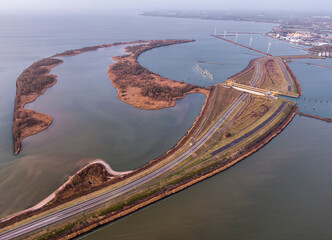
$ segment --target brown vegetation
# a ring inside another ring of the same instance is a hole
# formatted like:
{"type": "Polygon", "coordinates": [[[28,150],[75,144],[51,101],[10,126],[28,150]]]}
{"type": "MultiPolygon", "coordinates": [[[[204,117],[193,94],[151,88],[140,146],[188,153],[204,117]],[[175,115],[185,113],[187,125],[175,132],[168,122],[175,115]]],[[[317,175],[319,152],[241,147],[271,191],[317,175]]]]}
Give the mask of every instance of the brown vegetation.
{"type": "Polygon", "coordinates": [[[74,175],[60,190],[56,192],[54,199],[52,200],[52,204],[58,205],[88,193],[93,189],[97,188],[102,185],[105,186],[105,183],[110,180],[112,176],[107,170],[104,165],[96,163],[88,166],[89,167],[84,168],[74,175]]]}
{"type": "Polygon", "coordinates": [[[109,67],[108,73],[113,84],[118,91],[118,97],[123,101],[135,107],[143,109],[159,109],[167,107],[171,107],[175,105],[175,99],[182,98],[188,93],[195,92],[200,92],[208,95],[208,90],[195,85],[174,81],[163,77],[148,70],[140,65],[137,60],[138,56],[142,53],[153,48],[176,44],[191,42],[192,40],[155,40],[153,41],[149,41],[148,44],[144,44],[126,47],[126,51],[131,55],[125,55],[112,58],[117,61],[109,67]]]}
{"type": "Polygon", "coordinates": [[[287,92],[287,87],[283,81],[283,80],[278,69],[278,63],[273,59],[268,59],[268,60],[264,62],[265,69],[266,71],[266,75],[264,80],[264,84],[261,86],[266,89],[272,88],[281,91],[287,92]],[[283,84],[285,86],[282,88],[283,84]]]}
{"type": "Polygon", "coordinates": [[[44,93],[46,89],[50,87],[56,83],[56,76],[49,74],[51,68],[63,62],[62,60],[51,58],[43,59],[32,64],[31,66],[24,70],[17,80],[17,91],[15,99],[14,117],[13,126],[14,154],[18,154],[21,147],[21,140],[26,137],[33,135],[47,128],[52,123],[52,117],[48,115],[24,109],[24,106],[28,103],[35,101],[36,98],[44,93]]]}
{"type": "Polygon", "coordinates": [[[238,132],[242,131],[246,128],[253,124],[258,120],[266,113],[267,113],[272,106],[273,104],[273,100],[271,99],[260,96],[255,95],[251,95],[248,97],[248,101],[243,109],[234,120],[235,121],[231,124],[230,129],[233,132],[238,132]]]}

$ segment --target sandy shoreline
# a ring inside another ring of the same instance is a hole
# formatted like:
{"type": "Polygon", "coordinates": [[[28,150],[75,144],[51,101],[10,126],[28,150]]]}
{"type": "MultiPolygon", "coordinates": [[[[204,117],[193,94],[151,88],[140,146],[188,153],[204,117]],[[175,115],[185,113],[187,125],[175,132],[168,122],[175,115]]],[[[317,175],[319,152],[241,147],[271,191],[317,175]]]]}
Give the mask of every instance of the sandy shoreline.
{"type": "Polygon", "coordinates": [[[56,190],[47,197],[32,207],[30,208],[14,214],[10,216],[0,220],[0,222],[4,222],[9,220],[19,215],[20,215],[33,211],[37,210],[41,208],[53,200],[59,192],[63,190],[67,185],[71,184],[72,181],[74,177],[84,171],[88,168],[94,165],[98,164],[102,165],[107,172],[112,176],[124,176],[133,172],[134,171],[123,171],[121,172],[113,170],[110,165],[101,159],[95,159],[79,170],[73,175],[69,177],[67,181],[64,183],[56,190]]]}

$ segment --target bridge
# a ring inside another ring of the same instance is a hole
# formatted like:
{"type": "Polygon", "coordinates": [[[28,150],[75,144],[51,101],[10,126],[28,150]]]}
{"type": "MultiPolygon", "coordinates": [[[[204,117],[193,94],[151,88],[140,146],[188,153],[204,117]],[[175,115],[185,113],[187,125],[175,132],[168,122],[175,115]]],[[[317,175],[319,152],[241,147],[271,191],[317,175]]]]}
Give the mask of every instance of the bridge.
{"type": "Polygon", "coordinates": [[[279,95],[296,98],[300,95],[299,94],[291,92],[283,93],[285,92],[280,92],[275,90],[269,89],[270,90],[255,87],[242,84],[238,83],[233,80],[227,80],[226,79],[225,84],[223,84],[224,87],[233,88],[240,91],[251,93],[257,95],[263,96],[276,97],[279,95]]]}

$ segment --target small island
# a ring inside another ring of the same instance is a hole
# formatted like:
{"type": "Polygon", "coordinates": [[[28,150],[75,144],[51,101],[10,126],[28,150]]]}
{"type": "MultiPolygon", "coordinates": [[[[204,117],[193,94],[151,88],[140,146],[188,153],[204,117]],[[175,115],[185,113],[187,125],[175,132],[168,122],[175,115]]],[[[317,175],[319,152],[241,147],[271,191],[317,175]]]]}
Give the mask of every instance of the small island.
{"type": "Polygon", "coordinates": [[[36,62],[26,69],[23,72],[17,79],[17,91],[15,100],[13,128],[14,150],[14,154],[18,154],[21,148],[21,140],[26,137],[33,135],[47,128],[52,122],[52,117],[46,114],[33,111],[24,108],[25,104],[35,101],[37,97],[43,94],[47,88],[53,86],[56,82],[56,75],[50,74],[50,70],[63,62],[62,60],[49,57],[36,62]]]}

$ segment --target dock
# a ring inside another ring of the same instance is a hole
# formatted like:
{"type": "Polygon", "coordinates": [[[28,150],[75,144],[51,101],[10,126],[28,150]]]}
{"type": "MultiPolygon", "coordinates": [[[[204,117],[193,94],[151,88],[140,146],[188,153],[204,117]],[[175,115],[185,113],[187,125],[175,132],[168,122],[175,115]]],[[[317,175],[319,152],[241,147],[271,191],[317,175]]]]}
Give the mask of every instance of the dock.
{"type": "Polygon", "coordinates": [[[196,69],[198,69],[204,77],[206,76],[206,72],[197,64],[196,65],[196,69]]]}
{"type": "Polygon", "coordinates": [[[214,78],[213,74],[211,74],[206,68],[205,71],[206,75],[208,75],[211,79],[212,81],[214,78]]]}

